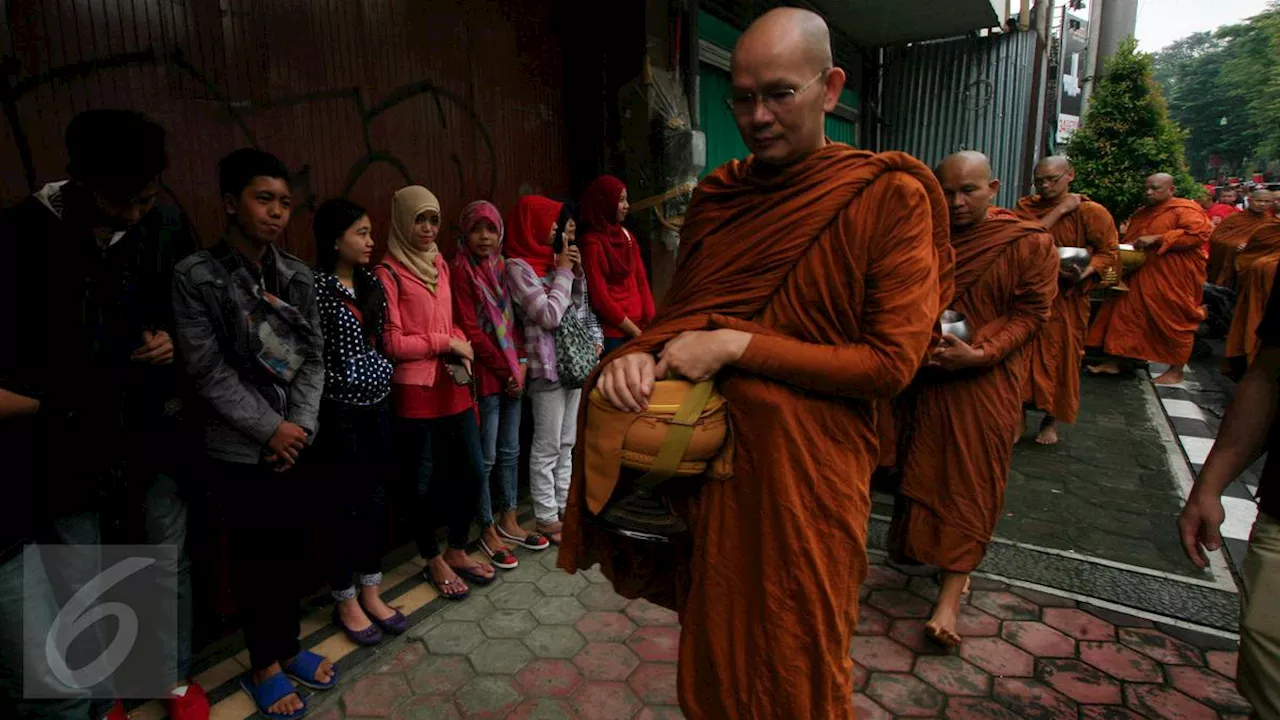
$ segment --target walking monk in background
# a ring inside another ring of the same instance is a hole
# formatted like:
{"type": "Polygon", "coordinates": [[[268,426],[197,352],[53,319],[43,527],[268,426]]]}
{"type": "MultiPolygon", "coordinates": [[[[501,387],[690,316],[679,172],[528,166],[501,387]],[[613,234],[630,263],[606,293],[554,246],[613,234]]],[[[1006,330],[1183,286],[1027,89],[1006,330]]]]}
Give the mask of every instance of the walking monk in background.
{"type": "MultiPolygon", "coordinates": [[[[1196,330],[1205,317],[1202,301],[1207,259],[1204,247],[1213,227],[1198,205],[1190,200],[1174,197],[1174,177],[1159,172],[1146,180],[1146,207],[1139,210],[1129,220],[1123,242],[1145,252],[1146,262],[1126,280],[1130,292],[1113,294],[1102,306],[1086,339],[1086,347],[1099,347],[1113,358],[1135,359],[1170,364],[1169,369],[1154,380],[1155,384],[1178,384],[1184,379],[1183,367],[1190,358],[1196,330]]],[[[1122,371],[1117,359],[1087,368],[1093,374],[1117,375],[1122,371]]]]}
{"type": "Polygon", "coordinates": [[[960,603],[971,573],[980,564],[1003,508],[1004,493],[1016,435],[1022,420],[1022,396],[1027,373],[1027,345],[1047,321],[1057,290],[1058,262],[1053,239],[1041,224],[1020,219],[1013,212],[989,206],[999,188],[985,154],[964,151],[946,158],[936,171],[950,208],[951,243],[955,252],[955,293],[949,307],[965,316],[972,335],[970,343],[948,333],[932,352],[927,366],[898,403],[901,410],[901,487],[890,532],[891,553],[897,561],[928,564],[942,569],[939,598],[925,632],[942,645],[953,646],[961,641],[957,628],[960,603]]]}
{"type": "Polygon", "coordinates": [[[1048,229],[1057,247],[1088,248],[1092,254],[1088,267],[1081,272],[1059,268],[1058,295],[1052,307],[1049,321],[1028,347],[1028,369],[1024,401],[1045,413],[1035,442],[1050,446],[1058,441],[1057,422],[1073,423],[1078,415],[1080,390],[1080,363],[1084,356],[1084,341],[1089,319],[1089,292],[1095,280],[1110,271],[1118,272],[1118,237],[1113,217],[1102,205],[1069,191],[1076,174],[1068,159],[1062,156],[1044,158],[1036,167],[1034,175],[1039,194],[1019,199],[1015,212],[1021,218],[1039,222],[1048,229]]]}
{"type": "MultiPolygon", "coordinates": [[[[1272,217],[1257,226],[1235,259],[1237,298],[1231,325],[1227,337],[1225,356],[1229,375],[1238,379],[1255,357],[1260,346],[1257,335],[1257,330],[1266,309],[1280,261],[1280,221],[1272,217]]],[[[1251,199],[1251,209],[1264,204],[1269,211],[1273,199],[1271,192],[1254,192],[1251,199]]]]}
{"type": "MultiPolygon", "coordinates": [[[[1272,193],[1266,190],[1256,190],[1251,195],[1248,210],[1229,215],[1219,222],[1209,238],[1208,282],[1230,288],[1236,288],[1236,258],[1254,232],[1262,225],[1277,221],[1272,213],[1273,201],[1272,193]]],[[[1261,302],[1265,307],[1265,294],[1261,302]]]]}
{"type": "Polygon", "coordinates": [[[768,12],[745,31],[732,54],[730,106],[751,157],[725,164],[700,182],[682,228],[680,266],[651,326],[614,353],[585,389],[597,388],[619,410],[643,411],[656,379],[668,374],[694,381],[715,377],[731,418],[733,453],[731,478],[704,481],[695,498],[677,508],[691,529],[687,541],[657,546],[606,534],[590,521],[602,486],[608,493],[616,479],[586,472],[581,449],[592,440],[593,427],[583,424],[558,565],[572,572],[598,563],[620,593],[677,609],[681,620],[678,687],[681,708],[690,719],[840,720],[854,717],[850,644],[857,617],[858,589],[867,572],[866,536],[870,507],[869,480],[878,455],[877,414],[885,401],[905,388],[925,358],[950,291],[952,264],[943,198],[927,167],[901,152],[876,155],[824,140],[824,113],[835,106],[846,76],[833,65],[828,28],[818,14],[789,7],[768,12]]]}

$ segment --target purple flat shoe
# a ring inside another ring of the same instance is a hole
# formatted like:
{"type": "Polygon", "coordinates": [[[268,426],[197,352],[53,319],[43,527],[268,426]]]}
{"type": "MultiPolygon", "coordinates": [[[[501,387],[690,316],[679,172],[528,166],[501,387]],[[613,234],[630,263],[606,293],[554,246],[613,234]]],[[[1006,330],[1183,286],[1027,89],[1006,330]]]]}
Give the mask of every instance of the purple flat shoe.
{"type": "Polygon", "coordinates": [[[380,627],[384,631],[392,635],[400,635],[406,632],[409,628],[409,624],[407,618],[397,609],[392,616],[385,619],[379,619],[373,612],[366,608],[360,603],[366,614],[376,626],[380,627]]]}
{"type": "Polygon", "coordinates": [[[344,623],[335,606],[332,616],[333,623],[342,630],[345,635],[354,643],[360,646],[373,646],[379,644],[383,639],[383,634],[379,623],[375,621],[370,627],[360,631],[353,630],[344,623]]]}

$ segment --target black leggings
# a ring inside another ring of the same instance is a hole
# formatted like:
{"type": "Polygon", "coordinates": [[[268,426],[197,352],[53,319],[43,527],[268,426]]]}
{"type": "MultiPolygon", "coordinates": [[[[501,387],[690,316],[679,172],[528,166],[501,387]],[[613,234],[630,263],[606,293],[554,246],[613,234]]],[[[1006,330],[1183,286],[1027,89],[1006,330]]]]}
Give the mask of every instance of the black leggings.
{"type": "Polygon", "coordinates": [[[388,408],[385,402],[370,406],[359,406],[324,400],[321,405],[320,433],[316,441],[323,466],[317,469],[325,482],[320,496],[327,509],[331,527],[328,578],[331,589],[336,593],[351,592],[353,571],[367,579],[380,573],[383,545],[386,539],[383,519],[385,475],[389,468],[388,408]]]}
{"type": "Polygon", "coordinates": [[[418,551],[424,559],[432,559],[441,554],[435,532],[442,519],[448,528],[448,542],[451,549],[465,550],[468,544],[471,525],[477,510],[483,467],[479,423],[473,407],[459,414],[427,420],[400,418],[394,420],[397,453],[404,476],[416,493],[416,527],[418,551]],[[444,482],[432,484],[438,467],[445,471],[439,474],[444,482]]]}

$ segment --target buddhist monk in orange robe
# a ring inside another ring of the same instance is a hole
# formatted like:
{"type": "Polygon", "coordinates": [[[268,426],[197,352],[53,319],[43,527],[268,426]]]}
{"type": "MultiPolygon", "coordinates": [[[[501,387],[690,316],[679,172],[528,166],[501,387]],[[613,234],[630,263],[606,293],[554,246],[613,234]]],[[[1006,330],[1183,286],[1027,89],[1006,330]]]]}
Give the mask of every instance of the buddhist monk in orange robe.
{"type": "Polygon", "coordinates": [[[900,400],[902,415],[900,450],[901,488],[890,533],[891,552],[896,560],[934,565],[942,570],[940,594],[925,632],[940,643],[951,647],[961,641],[957,628],[961,599],[971,573],[980,563],[1000,517],[1015,438],[1022,420],[1022,398],[1027,369],[1027,345],[1048,320],[1057,289],[1059,263],[1052,238],[1041,224],[1020,219],[1013,212],[989,206],[999,187],[985,155],[972,151],[949,156],[936,170],[950,208],[951,242],[955,252],[955,292],[949,308],[965,316],[972,335],[968,341],[951,334],[943,335],[924,370],[900,400]]]}
{"type": "Polygon", "coordinates": [[[1118,235],[1113,217],[1102,205],[1070,192],[1070,184],[1076,175],[1067,157],[1055,156],[1043,159],[1036,167],[1034,177],[1039,193],[1020,199],[1015,210],[1018,217],[1039,222],[1048,228],[1057,247],[1089,249],[1092,255],[1086,268],[1078,271],[1060,266],[1058,291],[1048,322],[1028,347],[1028,370],[1023,402],[1045,413],[1036,437],[1037,444],[1052,445],[1058,441],[1057,422],[1073,423],[1078,415],[1080,390],[1080,363],[1084,356],[1084,342],[1089,316],[1089,291],[1099,278],[1118,273],[1118,235]]]}
{"type": "Polygon", "coordinates": [[[1261,225],[1277,221],[1272,213],[1273,200],[1271,192],[1264,190],[1256,190],[1251,195],[1248,210],[1229,215],[1219,222],[1210,237],[1209,261],[1207,277],[1209,282],[1226,287],[1235,288],[1236,272],[1235,261],[1238,254],[1244,247],[1250,237],[1261,225]]]}
{"type": "MultiPolygon", "coordinates": [[[[1225,356],[1230,369],[1241,374],[1253,360],[1259,348],[1256,332],[1274,284],[1277,268],[1280,263],[1280,222],[1272,220],[1257,228],[1235,260],[1237,276],[1237,298],[1231,325],[1227,336],[1225,356]]],[[[1258,203],[1257,193],[1251,202],[1258,203]]]]}
{"type": "MultiPolygon", "coordinates": [[[[1206,245],[1213,225],[1194,201],[1174,197],[1174,178],[1159,172],[1146,180],[1146,207],[1139,210],[1128,221],[1122,242],[1145,252],[1146,262],[1125,280],[1131,291],[1112,295],[1101,308],[1086,339],[1086,347],[1098,347],[1113,358],[1141,360],[1169,364],[1170,368],[1153,381],[1158,384],[1177,384],[1183,380],[1183,367],[1190,358],[1196,330],[1205,317],[1202,303],[1207,261],[1206,245]]],[[[1090,373],[1114,375],[1123,372],[1117,359],[1088,367],[1090,373]]]]}
{"type": "Polygon", "coordinates": [[[683,223],[679,269],[656,317],[640,336],[612,353],[587,385],[619,410],[643,410],[656,378],[669,374],[692,380],[715,377],[731,418],[733,451],[731,477],[706,481],[679,508],[690,529],[686,540],[670,545],[643,543],[603,532],[591,518],[609,498],[617,478],[586,473],[582,449],[593,437],[585,409],[558,565],[571,572],[597,564],[623,596],[645,597],[680,612],[678,692],[681,709],[691,720],[853,718],[851,642],[857,616],[858,589],[867,572],[866,532],[870,509],[869,479],[878,457],[878,416],[882,402],[905,388],[928,353],[951,283],[951,259],[942,193],[927,167],[903,153],[876,155],[824,141],[824,113],[836,105],[845,77],[832,63],[828,30],[820,16],[791,7],[768,12],[743,33],[732,56],[732,108],[738,128],[752,154],[745,162],[731,161],[701,181],[683,223]]]}

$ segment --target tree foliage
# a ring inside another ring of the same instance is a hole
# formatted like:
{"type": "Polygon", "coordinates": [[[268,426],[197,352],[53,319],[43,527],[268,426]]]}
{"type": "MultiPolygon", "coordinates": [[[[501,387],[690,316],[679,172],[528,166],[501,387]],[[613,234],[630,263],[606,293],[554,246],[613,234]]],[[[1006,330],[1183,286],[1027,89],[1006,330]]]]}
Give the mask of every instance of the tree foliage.
{"type": "Polygon", "coordinates": [[[1273,3],[1268,10],[1237,25],[1225,26],[1212,33],[1198,33],[1179,40],[1155,56],[1156,78],[1166,92],[1172,117],[1189,132],[1185,154],[1194,173],[1208,179],[1220,173],[1241,174],[1264,169],[1268,161],[1280,160],[1280,41],[1280,3],[1273,3]]]}
{"type": "Polygon", "coordinates": [[[1129,39],[1108,62],[1103,77],[1097,82],[1080,129],[1073,134],[1066,149],[1076,170],[1074,188],[1107,207],[1119,221],[1131,215],[1143,202],[1145,178],[1163,171],[1175,176],[1179,196],[1193,198],[1204,192],[1187,171],[1184,153],[1185,132],[1170,118],[1167,106],[1154,79],[1152,57],[1136,51],[1136,41],[1129,39]]]}

